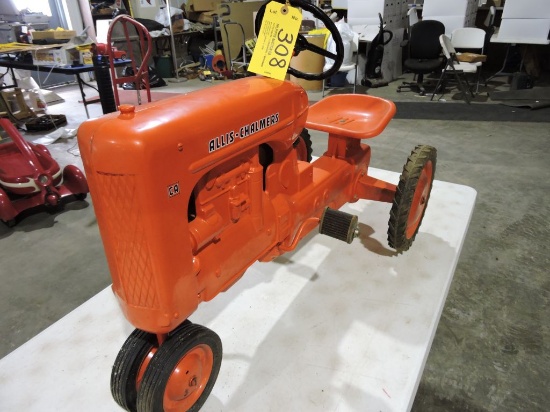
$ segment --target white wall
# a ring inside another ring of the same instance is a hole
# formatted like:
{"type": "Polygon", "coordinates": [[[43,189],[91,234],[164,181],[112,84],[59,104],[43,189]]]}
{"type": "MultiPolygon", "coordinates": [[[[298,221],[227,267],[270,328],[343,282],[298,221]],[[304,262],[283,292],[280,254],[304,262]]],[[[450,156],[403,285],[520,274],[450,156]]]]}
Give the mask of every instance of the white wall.
{"type": "MultiPolygon", "coordinates": [[[[132,10],[134,17],[154,20],[159,8],[165,6],[164,0],[130,0],[132,10]]],[[[187,2],[184,0],[167,0],[171,7],[175,7],[180,8],[182,4],[187,2]]]]}

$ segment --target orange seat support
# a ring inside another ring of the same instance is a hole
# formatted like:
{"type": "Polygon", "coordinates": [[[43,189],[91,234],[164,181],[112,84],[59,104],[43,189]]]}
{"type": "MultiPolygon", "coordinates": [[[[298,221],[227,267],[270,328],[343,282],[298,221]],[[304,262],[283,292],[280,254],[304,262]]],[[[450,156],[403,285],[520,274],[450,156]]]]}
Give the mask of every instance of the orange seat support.
{"type": "MultiPolygon", "coordinates": [[[[393,117],[396,111],[395,104],[391,101],[372,96],[353,94],[332,95],[310,106],[306,123],[306,127],[315,130],[323,131],[329,133],[328,147],[325,156],[353,162],[361,162],[353,158],[352,153],[368,153],[367,166],[370,161],[370,149],[368,145],[362,144],[360,140],[375,137],[383,131],[393,117]]],[[[358,180],[353,190],[357,198],[388,202],[392,202],[396,189],[395,185],[370,176],[365,171],[358,180]]]]}

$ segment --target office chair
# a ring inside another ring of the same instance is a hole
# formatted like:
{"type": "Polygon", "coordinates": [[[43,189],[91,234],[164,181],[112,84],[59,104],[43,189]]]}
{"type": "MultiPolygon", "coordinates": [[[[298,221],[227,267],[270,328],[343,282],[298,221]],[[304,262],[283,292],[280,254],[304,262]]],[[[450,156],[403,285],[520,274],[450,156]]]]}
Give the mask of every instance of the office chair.
{"type": "Polygon", "coordinates": [[[449,37],[444,34],[442,34],[439,38],[440,43],[446,59],[446,63],[432,96],[431,101],[439,89],[446,75],[450,72],[455,78],[459,88],[465,101],[469,104],[471,99],[474,95],[469,84],[466,74],[469,73],[476,73],[477,67],[474,63],[462,62],[458,62],[456,51],[453,46],[449,37]],[[464,86],[462,79],[466,83],[467,89],[464,86]]]}
{"type": "Polygon", "coordinates": [[[403,63],[405,68],[416,75],[416,82],[405,82],[397,88],[397,92],[401,92],[403,88],[417,89],[422,96],[426,94],[423,84],[423,75],[431,73],[443,69],[445,64],[445,60],[441,53],[442,49],[439,40],[439,36],[445,33],[445,27],[443,23],[435,20],[422,20],[413,25],[410,29],[410,36],[407,46],[408,56],[403,63]]]}
{"type": "MultiPolygon", "coordinates": [[[[456,28],[452,33],[451,40],[453,47],[459,51],[464,51],[473,52],[479,54],[484,54],[484,50],[486,35],[485,31],[479,28],[471,27],[456,28]]],[[[477,71],[476,94],[479,90],[479,84],[482,72],[482,62],[475,62],[475,64],[477,71]]]]}

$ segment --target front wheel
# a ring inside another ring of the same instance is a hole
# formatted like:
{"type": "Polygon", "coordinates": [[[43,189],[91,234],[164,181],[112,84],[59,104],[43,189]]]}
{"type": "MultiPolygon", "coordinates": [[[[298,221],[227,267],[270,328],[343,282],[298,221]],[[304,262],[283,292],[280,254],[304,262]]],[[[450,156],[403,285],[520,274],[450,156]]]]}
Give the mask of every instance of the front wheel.
{"type": "Polygon", "coordinates": [[[130,412],[137,412],[136,404],[137,396],[137,392],[140,385],[143,374],[148,362],[157,349],[157,340],[156,335],[137,329],[135,329],[123,345],[114,363],[111,376],[111,392],[114,399],[121,407],[130,412]]]}
{"type": "Polygon", "coordinates": [[[408,250],[414,240],[424,216],[431,191],[435,172],[437,152],[435,148],[427,145],[418,145],[411,153],[403,169],[396,192],[390,214],[388,233],[388,244],[399,253],[408,250]]]}
{"type": "Polygon", "coordinates": [[[221,340],[217,334],[205,327],[190,322],[186,322],[170,334],[154,355],[146,370],[138,393],[137,408],[139,412],[196,412],[201,408],[212,390],[221,366],[222,350],[221,340]]]}

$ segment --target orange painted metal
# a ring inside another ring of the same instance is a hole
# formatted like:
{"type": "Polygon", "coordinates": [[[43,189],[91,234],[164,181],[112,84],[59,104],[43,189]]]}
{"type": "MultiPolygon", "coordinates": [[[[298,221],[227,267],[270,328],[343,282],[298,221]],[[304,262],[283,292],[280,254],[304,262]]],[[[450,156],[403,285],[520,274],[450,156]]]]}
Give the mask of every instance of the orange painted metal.
{"type": "Polygon", "coordinates": [[[185,320],[201,302],[210,300],[236,282],[254,261],[268,261],[294,248],[303,237],[316,228],[325,207],[336,208],[362,198],[392,202],[396,187],[367,175],[371,149],[359,139],[372,137],[383,130],[395,112],[394,103],[366,95],[331,96],[309,108],[306,91],[293,83],[258,77],[252,77],[138,107],[121,105],[119,112],[85,122],[78,130],[78,139],[113,283],[113,289],[127,318],[138,328],[156,334],[168,333],[185,320]],[[328,152],[310,164],[300,160],[292,144],[305,126],[329,132],[328,152]]]}
{"type": "Polygon", "coordinates": [[[424,212],[431,189],[433,179],[434,167],[432,162],[428,161],[425,167],[423,168],[416,187],[411,205],[411,210],[408,217],[406,234],[407,240],[413,237],[417,230],[424,212]]]}
{"type": "Polygon", "coordinates": [[[214,355],[211,348],[208,345],[202,344],[194,347],[182,357],[171,373],[167,383],[163,398],[163,406],[164,411],[182,412],[190,410],[200,397],[207,385],[212,372],[214,361],[214,355]]]}
{"type": "MultiPolygon", "coordinates": [[[[140,366],[136,375],[136,379],[135,384],[137,389],[139,389],[141,385],[142,380],[146,370],[158,349],[157,347],[153,347],[151,350],[143,360],[142,364],[140,366]]],[[[163,342],[159,342],[159,347],[162,343],[163,342]]]]}

